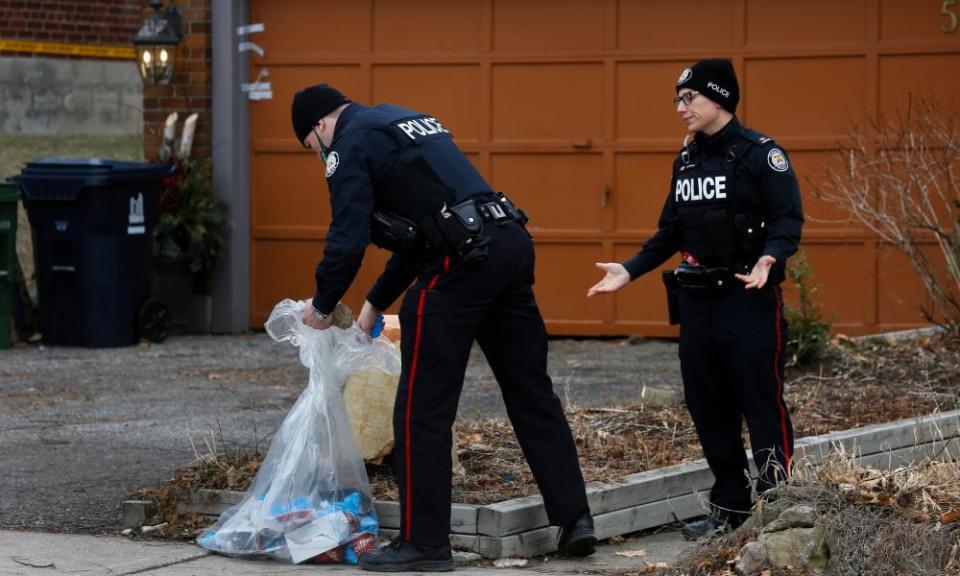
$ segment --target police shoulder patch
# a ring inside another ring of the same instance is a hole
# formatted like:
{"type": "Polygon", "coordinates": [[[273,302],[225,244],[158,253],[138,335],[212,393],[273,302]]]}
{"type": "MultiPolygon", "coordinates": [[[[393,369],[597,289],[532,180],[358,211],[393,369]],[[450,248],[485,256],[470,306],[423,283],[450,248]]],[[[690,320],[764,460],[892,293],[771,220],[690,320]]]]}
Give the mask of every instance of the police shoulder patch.
{"type": "Polygon", "coordinates": [[[785,172],[789,167],[789,163],[784,153],[778,148],[772,148],[767,155],[767,161],[769,166],[774,170],[780,172],[785,172]]]}
{"type": "Polygon", "coordinates": [[[326,164],[326,177],[331,177],[336,171],[339,165],[339,156],[336,151],[332,151],[327,157],[326,164]]]}
{"type": "Polygon", "coordinates": [[[688,68],[684,69],[679,77],[677,81],[677,85],[679,86],[683,84],[689,80],[692,76],[692,69],[688,67],[688,68]]]}

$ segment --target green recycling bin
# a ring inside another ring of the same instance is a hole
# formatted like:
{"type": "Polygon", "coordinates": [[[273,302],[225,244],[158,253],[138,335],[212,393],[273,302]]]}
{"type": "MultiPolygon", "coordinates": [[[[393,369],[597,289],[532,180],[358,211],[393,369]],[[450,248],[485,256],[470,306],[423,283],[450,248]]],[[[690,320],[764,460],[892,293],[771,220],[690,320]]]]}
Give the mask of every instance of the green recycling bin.
{"type": "Polygon", "coordinates": [[[16,288],[16,249],[17,209],[19,197],[19,190],[16,184],[5,182],[0,182],[0,349],[12,347],[11,331],[13,303],[13,293],[16,288]]]}

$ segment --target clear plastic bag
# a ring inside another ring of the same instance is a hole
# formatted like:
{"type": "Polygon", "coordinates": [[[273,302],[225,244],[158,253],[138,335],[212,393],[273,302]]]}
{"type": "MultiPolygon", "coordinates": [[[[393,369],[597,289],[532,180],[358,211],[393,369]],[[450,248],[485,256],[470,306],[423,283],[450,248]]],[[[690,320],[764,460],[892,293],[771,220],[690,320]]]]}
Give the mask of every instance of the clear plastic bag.
{"type": "Polygon", "coordinates": [[[202,548],[226,555],[259,558],[266,557],[289,563],[342,561],[355,564],[357,555],[377,545],[378,524],[365,468],[354,439],[340,392],[350,374],[364,370],[380,370],[394,375],[400,372],[399,360],[389,341],[371,339],[354,324],[349,329],[331,328],[321,331],[306,326],[301,319],[305,303],[287,299],[276,305],[265,326],[268,334],[277,342],[288,342],[299,349],[299,359],[310,371],[308,384],[274,436],[265,459],[243,501],[223,513],[217,522],[198,537],[197,542],[202,548]]]}

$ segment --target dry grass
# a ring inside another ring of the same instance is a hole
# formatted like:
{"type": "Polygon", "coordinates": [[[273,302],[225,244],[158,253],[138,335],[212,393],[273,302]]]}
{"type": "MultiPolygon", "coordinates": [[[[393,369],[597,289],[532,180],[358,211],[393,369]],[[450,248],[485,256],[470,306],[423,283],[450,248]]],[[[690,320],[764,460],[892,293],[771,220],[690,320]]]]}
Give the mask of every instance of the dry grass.
{"type": "Polygon", "coordinates": [[[144,488],[131,495],[132,499],[153,501],[157,503],[158,522],[163,522],[168,525],[154,534],[163,537],[194,537],[198,532],[213,523],[211,519],[194,513],[181,514],[177,510],[178,503],[190,501],[196,490],[205,489],[243,491],[248,488],[261,464],[265,455],[257,443],[250,450],[238,447],[230,451],[225,450],[222,433],[219,429],[211,432],[202,439],[203,449],[193,443],[196,459],[190,465],[176,470],[173,479],[155,488],[144,488]]]}
{"type": "MultiPolygon", "coordinates": [[[[937,337],[903,344],[837,342],[832,346],[829,358],[814,370],[787,372],[787,402],[793,409],[793,422],[797,438],[957,408],[960,395],[960,346],[937,337]]],[[[698,440],[685,407],[681,403],[658,407],[638,406],[599,408],[568,408],[567,415],[576,442],[585,480],[616,484],[626,475],[695,459],[701,456],[698,440]]],[[[466,473],[454,475],[453,502],[485,504],[536,493],[537,488],[508,421],[501,419],[460,421],[457,425],[458,457],[466,473]]],[[[178,471],[173,483],[179,488],[160,488],[156,495],[163,500],[183,496],[197,488],[246,490],[263,457],[260,447],[227,451],[210,437],[192,465],[178,471]]],[[[389,467],[370,467],[371,486],[377,499],[396,499],[397,493],[389,467]]],[[[817,485],[842,483],[828,474],[839,474],[837,464],[822,468],[819,477],[797,475],[817,485]]],[[[950,502],[943,494],[913,491],[921,501],[950,502]]],[[[925,475],[947,472],[930,464],[922,470],[925,475]]],[[[939,512],[930,507],[931,516],[939,512]]]]}
{"type": "MultiPolygon", "coordinates": [[[[566,414],[578,449],[582,471],[586,480],[608,483],[620,482],[625,475],[660,467],[699,457],[699,446],[691,423],[686,413],[671,407],[645,410],[634,408],[617,408],[569,409],[566,414]]],[[[529,495],[537,491],[536,484],[508,421],[500,419],[458,421],[456,428],[459,460],[466,473],[454,475],[453,501],[470,504],[484,504],[529,495]]],[[[389,467],[371,468],[371,484],[376,498],[397,499],[397,490],[389,467]]]]}
{"type": "MultiPolygon", "coordinates": [[[[936,576],[960,573],[960,461],[955,454],[942,453],[945,462],[928,459],[892,470],[879,470],[857,466],[853,454],[837,449],[818,466],[808,462],[797,463],[790,482],[768,493],[757,507],[754,518],[758,518],[766,506],[781,510],[793,505],[807,505],[817,509],[818,523],[826,529],[831,558],[827,574],[841,576],[865,575],[878,576],[936,576]]],[[[754,524],[749,522],[735,532],[703,543],[674,567],[656,572],[661,575],[732,575],[742,547],[758,535],[754,524]]],[[[794,576],[808,573],[800,569],[780,570],[770,568],[768,576],[794,576]]]]}

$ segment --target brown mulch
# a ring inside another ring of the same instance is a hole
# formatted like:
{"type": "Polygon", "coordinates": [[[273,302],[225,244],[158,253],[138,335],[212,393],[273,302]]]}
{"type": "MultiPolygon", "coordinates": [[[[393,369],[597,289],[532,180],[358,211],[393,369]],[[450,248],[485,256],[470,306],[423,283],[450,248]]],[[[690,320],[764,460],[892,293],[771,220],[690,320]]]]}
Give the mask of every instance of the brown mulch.
{"type": "MultiPolygon", "coordinates": [[[[960,343],[936,337],[896,344],[874,339],[858,343],[841,337],[835,340],[823,361],[814,367],[788,367],[785,376],[786,399],[797,438],[960,408],[960,343]]],[[[626,475],[702,457],[697,437],[685,405],[679,403],[657,407],[629,406],[601,409],[568,408],[567,415],[575,438],[585,480],[616,483],[626,475]]],[[[484,504],[527,495],[538,491],[508,422],[498,419],[457,423],[458,457],[466,473],[454,476],[453,502],[484,504]]],[[[387,470],[372,470],[371,481],[377,497],[396,498],[396,487],[387,470]]]]}
{"type": "MultiPolygon", "coordinates": [[[[876,339],[856,342],[842,337],[835,338],[823,360],[815,366],[788,368],[785,375],[786,401],[791,410],[796,438],[960,408],[960,342],[937,337],[892,344],[876,339]]],[[[661,406],[623,406],[598,409],[567,407],[567,414],[576,442],[585,480],[616,484],[626,475],[699,458],[702,454],[690,418],[682,402],[661,406]]],[[[536,493],[537,488],[508,421],[501,419],[461,421],[457,423],[458,460],[466,473],[454,474],[453,502],[485,504],[536,493]]],[[[212,449],[189,468],[178,471],[175,480],[162,488],[140,491],[136,496],[164,501],[181,496],[197,488],[246,490],[263,457],[262,451],[240,449],[227,455],[212,449]]],[[[377,499],[396,499],[397,491],[388,466],[369,467],[372,490],[377,499]]],[[[168,501],[165,512],[173,512],[168,501]]]]}

